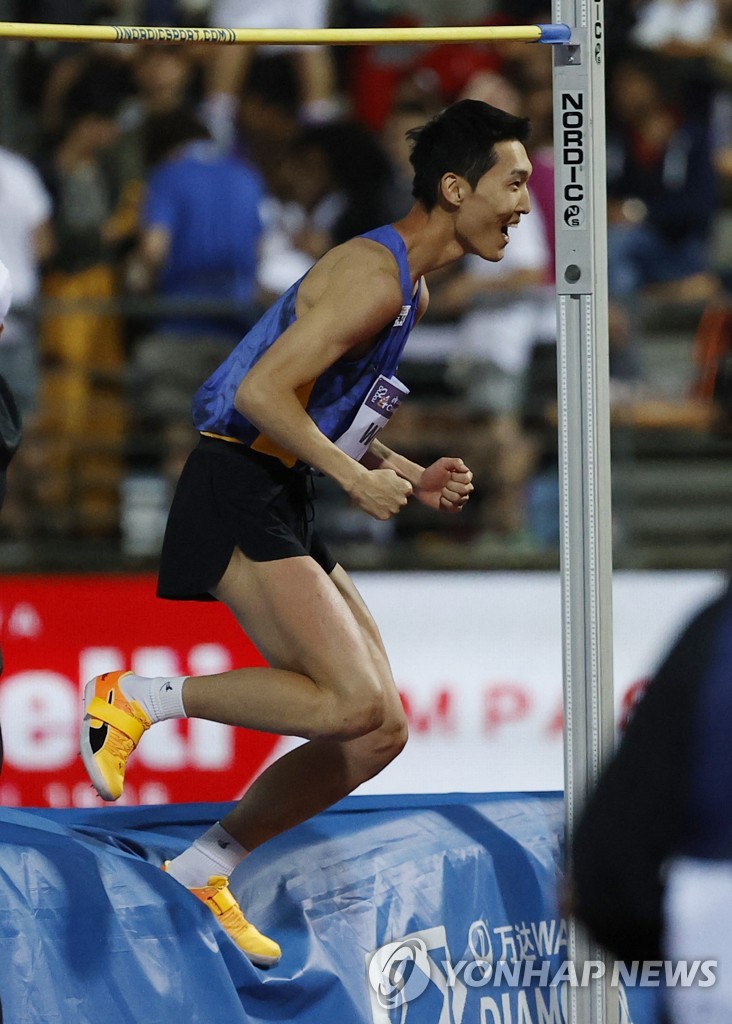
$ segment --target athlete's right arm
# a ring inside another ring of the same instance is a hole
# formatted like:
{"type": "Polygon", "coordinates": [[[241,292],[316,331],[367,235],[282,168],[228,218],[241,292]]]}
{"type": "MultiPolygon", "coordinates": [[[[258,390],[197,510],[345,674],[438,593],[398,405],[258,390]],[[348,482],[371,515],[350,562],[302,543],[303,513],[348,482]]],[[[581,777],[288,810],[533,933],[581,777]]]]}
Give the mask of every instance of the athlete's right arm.
{"type": "MultiPolygon", "coordinates": [[[[358,506],[377,519],[388,519],[405,505],[412,489],[409,483],[390,470],[372,473],[343,452],[320,431],[305,409],[300,397],[321,374],[340,358],[367,350],[381,330],[395,319],[401,309],[402,295],[392,258],[385,250],[386,259],[368,249],[346,244],[343,257],[332,262],[315,282],[317,296],[309,307],[268,349],[242,380],[235,397],[235,407],[264,434],[305,463],[318,469],[338,482],[358,506]]],[[[309,273],[318,274],[319,265],[309,273]]]]}

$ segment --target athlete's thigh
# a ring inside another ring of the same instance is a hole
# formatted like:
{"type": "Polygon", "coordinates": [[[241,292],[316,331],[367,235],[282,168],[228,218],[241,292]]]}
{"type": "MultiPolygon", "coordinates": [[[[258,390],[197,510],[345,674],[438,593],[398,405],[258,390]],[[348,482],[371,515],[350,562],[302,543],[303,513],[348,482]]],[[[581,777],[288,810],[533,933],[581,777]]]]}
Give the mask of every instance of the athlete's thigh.
{"type": "Polygon", "coordinates": [[[376,670],[369,642],[349,603],[339,588],[321,567],[309,555],[257,563],[249,559],[237,548],[224,575],[214,591],[215,596],[230,608],[245,632],[271,666],[301,672],[320,682],[345,691],[357,686],[364,677],[372,678],[376,670]]]}
{"type": "Polygon", "coordinates": [[[393,678],[389,661],[379,629],[373,616],[350,576],[340,565],[336,565],[329,576],[347,604],[367,641],[375,664],[377,668],[382,689],[397,699],[399,709],[401,709],[401,702],[393,678]]]}
{"type": "Polygon", "coordinates": [[[379,630],[374,618],[352,579],[346,571],[340,564],[336,564],[330,575],[331,580],[350,609],[356,621],[384,660],[388,662],[387,656],[379,630]]]}

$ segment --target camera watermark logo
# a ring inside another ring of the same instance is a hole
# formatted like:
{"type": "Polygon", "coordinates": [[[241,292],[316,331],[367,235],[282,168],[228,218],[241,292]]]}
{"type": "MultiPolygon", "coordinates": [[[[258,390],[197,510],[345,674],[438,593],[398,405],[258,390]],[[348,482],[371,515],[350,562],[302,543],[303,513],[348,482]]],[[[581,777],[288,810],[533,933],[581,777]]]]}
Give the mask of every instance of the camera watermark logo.
{"type": "MultiPolygon", "coordinates": [[[[494,940],[506,937],[506,925],[491,929],[483,919],[474,920],[468,930],[466,956],[456,961],[451,958],[444,925],[417,931],[379,947],[366,956],[366,969],[373,1024],[407,1024],[412,1020],[424,1024],[461,1024],[468,1009],[468,1020],[479,1020],[485,1024],[508,1024],[513,1020],[565,1024],[569,989],[584,988],[600,980],[619,992],[621,1022],[630,1021],[625,995],[626,986],[642,988],[708,988],[716,983],[717,961],[651,961],[626,963],[598,960],[575,962],[568,958],[558,932],[550,955],[520,957],[496,958],[494,940]]],[[[506,941],[501,941],[501,954],[506,953],[506,941]]]]}
{"type": "Polygon", "coordinates": [[[466,985],[449,970],[451,959],[444,925],[413,932],[396,941],[383,945],[365,957],[373,1024],[405,1024],[410,1009],[416,1001],[421,1008],[428,1002],[436,1024],[461,1024],[467,995],[466,985]]]}
{"type": "Polygon", "coordinates": [[[390,1010],[403,1005],[415,999],[422,994],[430,983],[430,962],[425,941],[416,935],[383,946],[376,951],[369,965],[368,972],[369,982],[381,1007],[390,1010]]]}

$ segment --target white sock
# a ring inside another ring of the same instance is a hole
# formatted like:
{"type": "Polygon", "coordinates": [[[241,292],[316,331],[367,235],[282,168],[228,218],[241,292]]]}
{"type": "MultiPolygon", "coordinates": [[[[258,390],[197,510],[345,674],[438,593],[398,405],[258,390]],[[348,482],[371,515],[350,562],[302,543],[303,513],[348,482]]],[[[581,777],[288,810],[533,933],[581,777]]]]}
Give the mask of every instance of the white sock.
{"type": "Polygon", "coordinates": [[[153,722],[169,719],[187,717],[183,703],[182,687],[186,677],[142,677],[132,674],[124,676],[120,683],[124,695],[140,704],[153,722]]]}
{"type": "Polygon", "coordinates": [[[210,877],[216,875],[223,875],[228,878],[241,861],[247,856],[248,851],[240,844],[217,822],[180,855],[169,862],[167,872],[187,888],[199,888],[207,885],[210,877]]]}

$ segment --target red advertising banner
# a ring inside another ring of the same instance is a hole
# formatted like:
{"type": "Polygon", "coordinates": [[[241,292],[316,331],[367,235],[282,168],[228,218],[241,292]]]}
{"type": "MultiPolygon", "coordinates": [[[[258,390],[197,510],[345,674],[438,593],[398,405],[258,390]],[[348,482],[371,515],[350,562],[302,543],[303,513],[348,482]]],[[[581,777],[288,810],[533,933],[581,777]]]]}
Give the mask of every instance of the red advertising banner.
{"type": "MultiPolygon", "coordinates": [[[[84,682],[103,671],[130,668],[143,675],[198,675],[263,664],[261,657],[242,632],[229,612],[216,602],[169,602],[156,598],[154,576],[3,577],[0,598],[0,618],[5,671],[0,683],[0,714],[6,755],[0,780],[0,803],[8,806],[80,806],[101,804],[88,780],[78,752],[84,682]]],[[[198,720],[161,722],[144,737],[130,765],[128,781],[121,802],[133,804],[235,799],[270,758],[280,738],[198,720]]]]}
{"type": "MultiPolygon", "coordinates": [[[[563,786],[561,600],[558,573],[362,573],[355,580],[381,630],[409,722],[411,739],[399,757],[360,791],[390,793],[559,790],[563,786]]],[[[6,671],[0,682],[0,711],[6,755],[0,782],[0,804],[24,806],[93,806],[101,803],[87,780],[78,752],[83,684],[102,671],[129,668],[143,675],[198,675],[263,664],[227,609],[214,602],[170,602],[156,599],[153,576],[101,576],[5,577],[0,582],[0,623],[6,671]]],[[[263,767],[298,741],[196,720],[160,722],[144,736],[130,764],[123,800],[129,804],[236,799],[263,767]]],[[[616,721],[622,724],[647,679],[690,614],[722,589],[723,578],[714,574],[615,573],[613,593],[615,702],[616,721]]]]}

